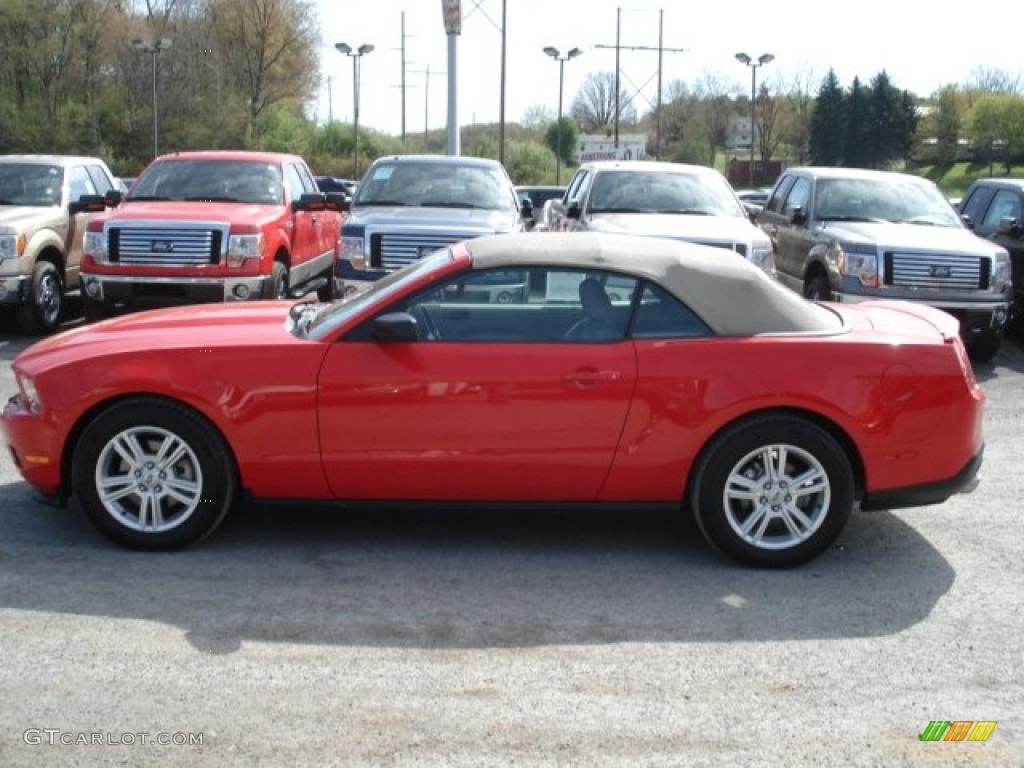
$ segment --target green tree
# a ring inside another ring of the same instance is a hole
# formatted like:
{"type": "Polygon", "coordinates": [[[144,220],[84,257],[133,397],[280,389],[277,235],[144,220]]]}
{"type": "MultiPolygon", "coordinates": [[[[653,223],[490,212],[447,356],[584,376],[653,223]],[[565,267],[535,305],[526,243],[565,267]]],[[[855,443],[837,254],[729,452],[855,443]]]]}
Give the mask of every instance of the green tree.
{"type": "Polygon", "coordinates": [[[562,165],[568,165],[575,159],[579,138],[579,127],[573,118],[569,116],[563,116],[560,122],[556,120],[550,123],[544,135],[545,144],[552,152],[557,154],[560,148],[562,165]]]}
{"type": "Polygon", "coordinates": [[[507,146],[505,156],[505,165],[512,180],[515,184],[534,184],[545,183],[553,179],[555,162],[554,157],[545,147],[534,142],[522,141],[511,141],[507,146]]]}
{"type": "Polygon", "coordinates": [[[855,77],[845,99],[846,127],[845,132],[845,145],[842,157],[842,164],[851,167],[868,168],[872,167],[874,160],[873,146],[874,138],[870,99],[870,94],[863,86],[859,78],[855,77]]]}
{"type": "Polygon", "coordinates": [[[811,164],[820,165],[838,165],[842,163],[845,154],[846,134],[846,101],[844,92],[834,71],[830,69],[819,89],[817,99],[811,117],[809,144],[809,156],[811,164]]]}
{"type": "Polygon", "coordinates": [[[975,102],[970,118],[970,136],[975,146],[976,156],[990,162],[1000,159],[1008,173],[1014,159],[1024,155],[1024,97],[1013,94],[991,93],[982,96],[975,102]]]}
{"type": "Polygon", "coordinates": [[[936,143],[936,165],[945,168],[951,167],[956,162],[962,125],[962,120],[957,86],[950,85],[940,89],[934,123],[936,143]]]}
{"type": "Polygon", "coordinates": [[[895,161],[904,159],[910,154],[916,125],[916,116],[912,99],[906,92],[902,92],[893,85],[887,73],[883,70],[872,79],[869,89],[869,111],[871,123],[870,134],[870,168],[885,168],[895,161]]]}

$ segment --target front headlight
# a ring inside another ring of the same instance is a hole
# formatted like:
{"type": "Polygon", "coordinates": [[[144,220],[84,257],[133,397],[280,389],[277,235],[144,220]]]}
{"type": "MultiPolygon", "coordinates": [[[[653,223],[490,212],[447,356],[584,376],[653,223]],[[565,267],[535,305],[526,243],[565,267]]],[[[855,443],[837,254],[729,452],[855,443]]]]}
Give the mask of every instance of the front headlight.
{"type": "Polygon", "coordinates": [[[350,262],[353,268],[357,270],[364,270],[366,265],[366,260],[364,250],[363,238],[359,236],[354,237],[350,236],[343,236],[341,239],[341,258],[350,262]]]}
{"type": "Polygon", "coordinates": [[[993,262],[992,276],[990,282],[990,289],[996,293],[1001,293],[1009,291],[1012,283],[1011,261],[1008,252],[1004,251],[1000,251],[995,254],[993,262]]]}
{"type": "Polygon", "coordinates": [[[841,274],[857,278],[864,287],[876,288],[880,285],[877,247],[873,245],[860,243],[839,243],[837,265],[841,274]]]}
{"type": "Polygon", "coordinates": [[[106,245],[106,237],[104,231],[92,231],[90,230],[86,232],[83,243],[83,253],[97,263],[108,263],[108,253],[106,245]]]}
{"type": "Polygon", "coordinates": [[[18,371],[15,371],[15,379],[20,393],[25,402],[30,409],[37,412],[41,410],[41,402],[34,382],[32,378],[18,371]]]}
{"type": "Polygon", "coordinates": [[[761,242],[753,242],[750,253],[750,261],[769,274],[774,274],[775,270],[775,265],[774,252],[769,240],[761,242]]]}
{"type": "Polygon", "coordinates": [[[19,258],[24,253],[26,245],[26,238],[24,234],[0,234],[0,260],[19,258]]]}
{"type": "Polygon", "coordinates": [[[229,267],[240,267],[246,259],[260,259],[262,252],[263,234],[242,234],[230,235],[228,241],[228,250],[226,262],[229,267]]]}

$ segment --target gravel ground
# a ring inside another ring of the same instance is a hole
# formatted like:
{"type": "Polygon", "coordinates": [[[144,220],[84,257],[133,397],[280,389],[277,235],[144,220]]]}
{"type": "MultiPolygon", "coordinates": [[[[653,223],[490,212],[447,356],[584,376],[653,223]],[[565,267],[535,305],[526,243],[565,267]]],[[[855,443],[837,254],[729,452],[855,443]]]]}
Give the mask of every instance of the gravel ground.
{"type": "MultiPolygon", "coordinates": [[[[178,554],[148,555],[115,549],[94,533],[77,509],[53,509],[33,501],[6,454],[0,456],[0,765],[363,766],[1023,766],[1024,757],[1024,569],[1019,536],[1024,444],[1024,348],[1009,343],[994,363],[976,368],[989,395],[984,480],[977,492],[931,508],[856,514],[834,548],[808,567],[779,573],[744,570],[711,554],[691,523],[651,515],[623,516],[337,514],[307,509],[264,510],[232,519],[201,546],[178,554]],[[999,723],[986,743],[921,743],[918,737],[930,720],[993,720],[999,723]],[[153,745],[160,733],[178,741],[198,733],[201,744],[153,745]]],[[[0,335],[0,393],[11,392],[10,359],[27,341],[0,335]]]]}

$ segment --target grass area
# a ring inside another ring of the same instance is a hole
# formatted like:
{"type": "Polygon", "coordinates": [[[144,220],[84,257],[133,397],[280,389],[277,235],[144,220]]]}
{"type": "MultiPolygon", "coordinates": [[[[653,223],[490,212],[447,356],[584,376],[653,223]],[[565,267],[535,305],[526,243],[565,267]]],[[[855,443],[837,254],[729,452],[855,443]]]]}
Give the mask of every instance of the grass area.
{"type": "Polygon", "coordinates": [[[995,177],[1024,178],[1024,166],[1012,166],[1009,173],[1001,163],[979,163],[961,162],[949,167],[942,167],[931,165],[922,165],[915,168],[911,172],[925,177],[936,183],[948,197],[961,197],[971,183],[977,179],[995,177]]]}

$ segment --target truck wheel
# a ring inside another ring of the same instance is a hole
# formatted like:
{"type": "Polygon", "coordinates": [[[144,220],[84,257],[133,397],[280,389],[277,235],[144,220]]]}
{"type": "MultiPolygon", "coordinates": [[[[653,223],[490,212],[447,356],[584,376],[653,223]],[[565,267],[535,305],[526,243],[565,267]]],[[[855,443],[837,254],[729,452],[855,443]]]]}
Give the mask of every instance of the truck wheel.
{"type": "Polygon", "coordinates": [[[978,337],[971,342],[967,348],[968,353],[971,359],[976,362],[989,362],[996,356],[1001,344],[1002,335],[999,333],[989,333],[978,337]]]}
{"type": "Polygon", "coordinates": [[[819,273],[814,273],[806,279],[804,286],[804,297],[813,301],[832,301],[832,296],[827,277],[819,273]]]}
{"type": "Polygon", "coordinates": [[[705,451],[695,471],[692,490],[693,511],[700,530],[711,545],[741,563],[756,567],[786,568],[804,564],[823,552],[837,538],[848,520],[854,501],[854,478],[849,458],[833,437],[812,422],[798,417],[765,415],[734,424],[714,439],[705,451]]]}
{"type": "Polygon", "coordinates": [[[87,426],[74,449],[72,460],[72,487],[81,507],[98,530],[114,542],[134,549],[155,550],[177,549],[200,541],[217,527],[229,510],[238,491],[238,482],[229,447],[216,430],[191,409],[179,404],[152,398],[135,398],[119,402],[102,412],[87,426]]]}
{"type": "Polygon", "coordinates": [[[318,300],[322,302],[330,302],[339,298],[333,273],[333,266],[331,271],[325,272],[323,276],[327,278],[327,284],[320,287],[317,291],[318,300]]]}
{"type": "Polygon", "coordinates": [[[29,294],[16,311],[16,319],[19,326],[25,333],[33,334],[42,333],[52,333],[57,329],[63,305],[63,287],[60,275],[54,264],[41,260],[33,267],[29,294]]]}
{"type": "Polygon", "coordinates": [[[87,298],[83,298],[82,306],[83,310],[83,316],[86,323],[91,323],[100,321],[110,317],[112,313],[110,308],[106,303],[98,301],[93,301],[87,298]]]}
{"type": "Polygon", "coordinates": [[[287,266],[279,261],[275,261],[273,265],[270,279],[264,283],[264,299],[284,299],[288,298],[289,288],[289,275],[287,266]]]}

